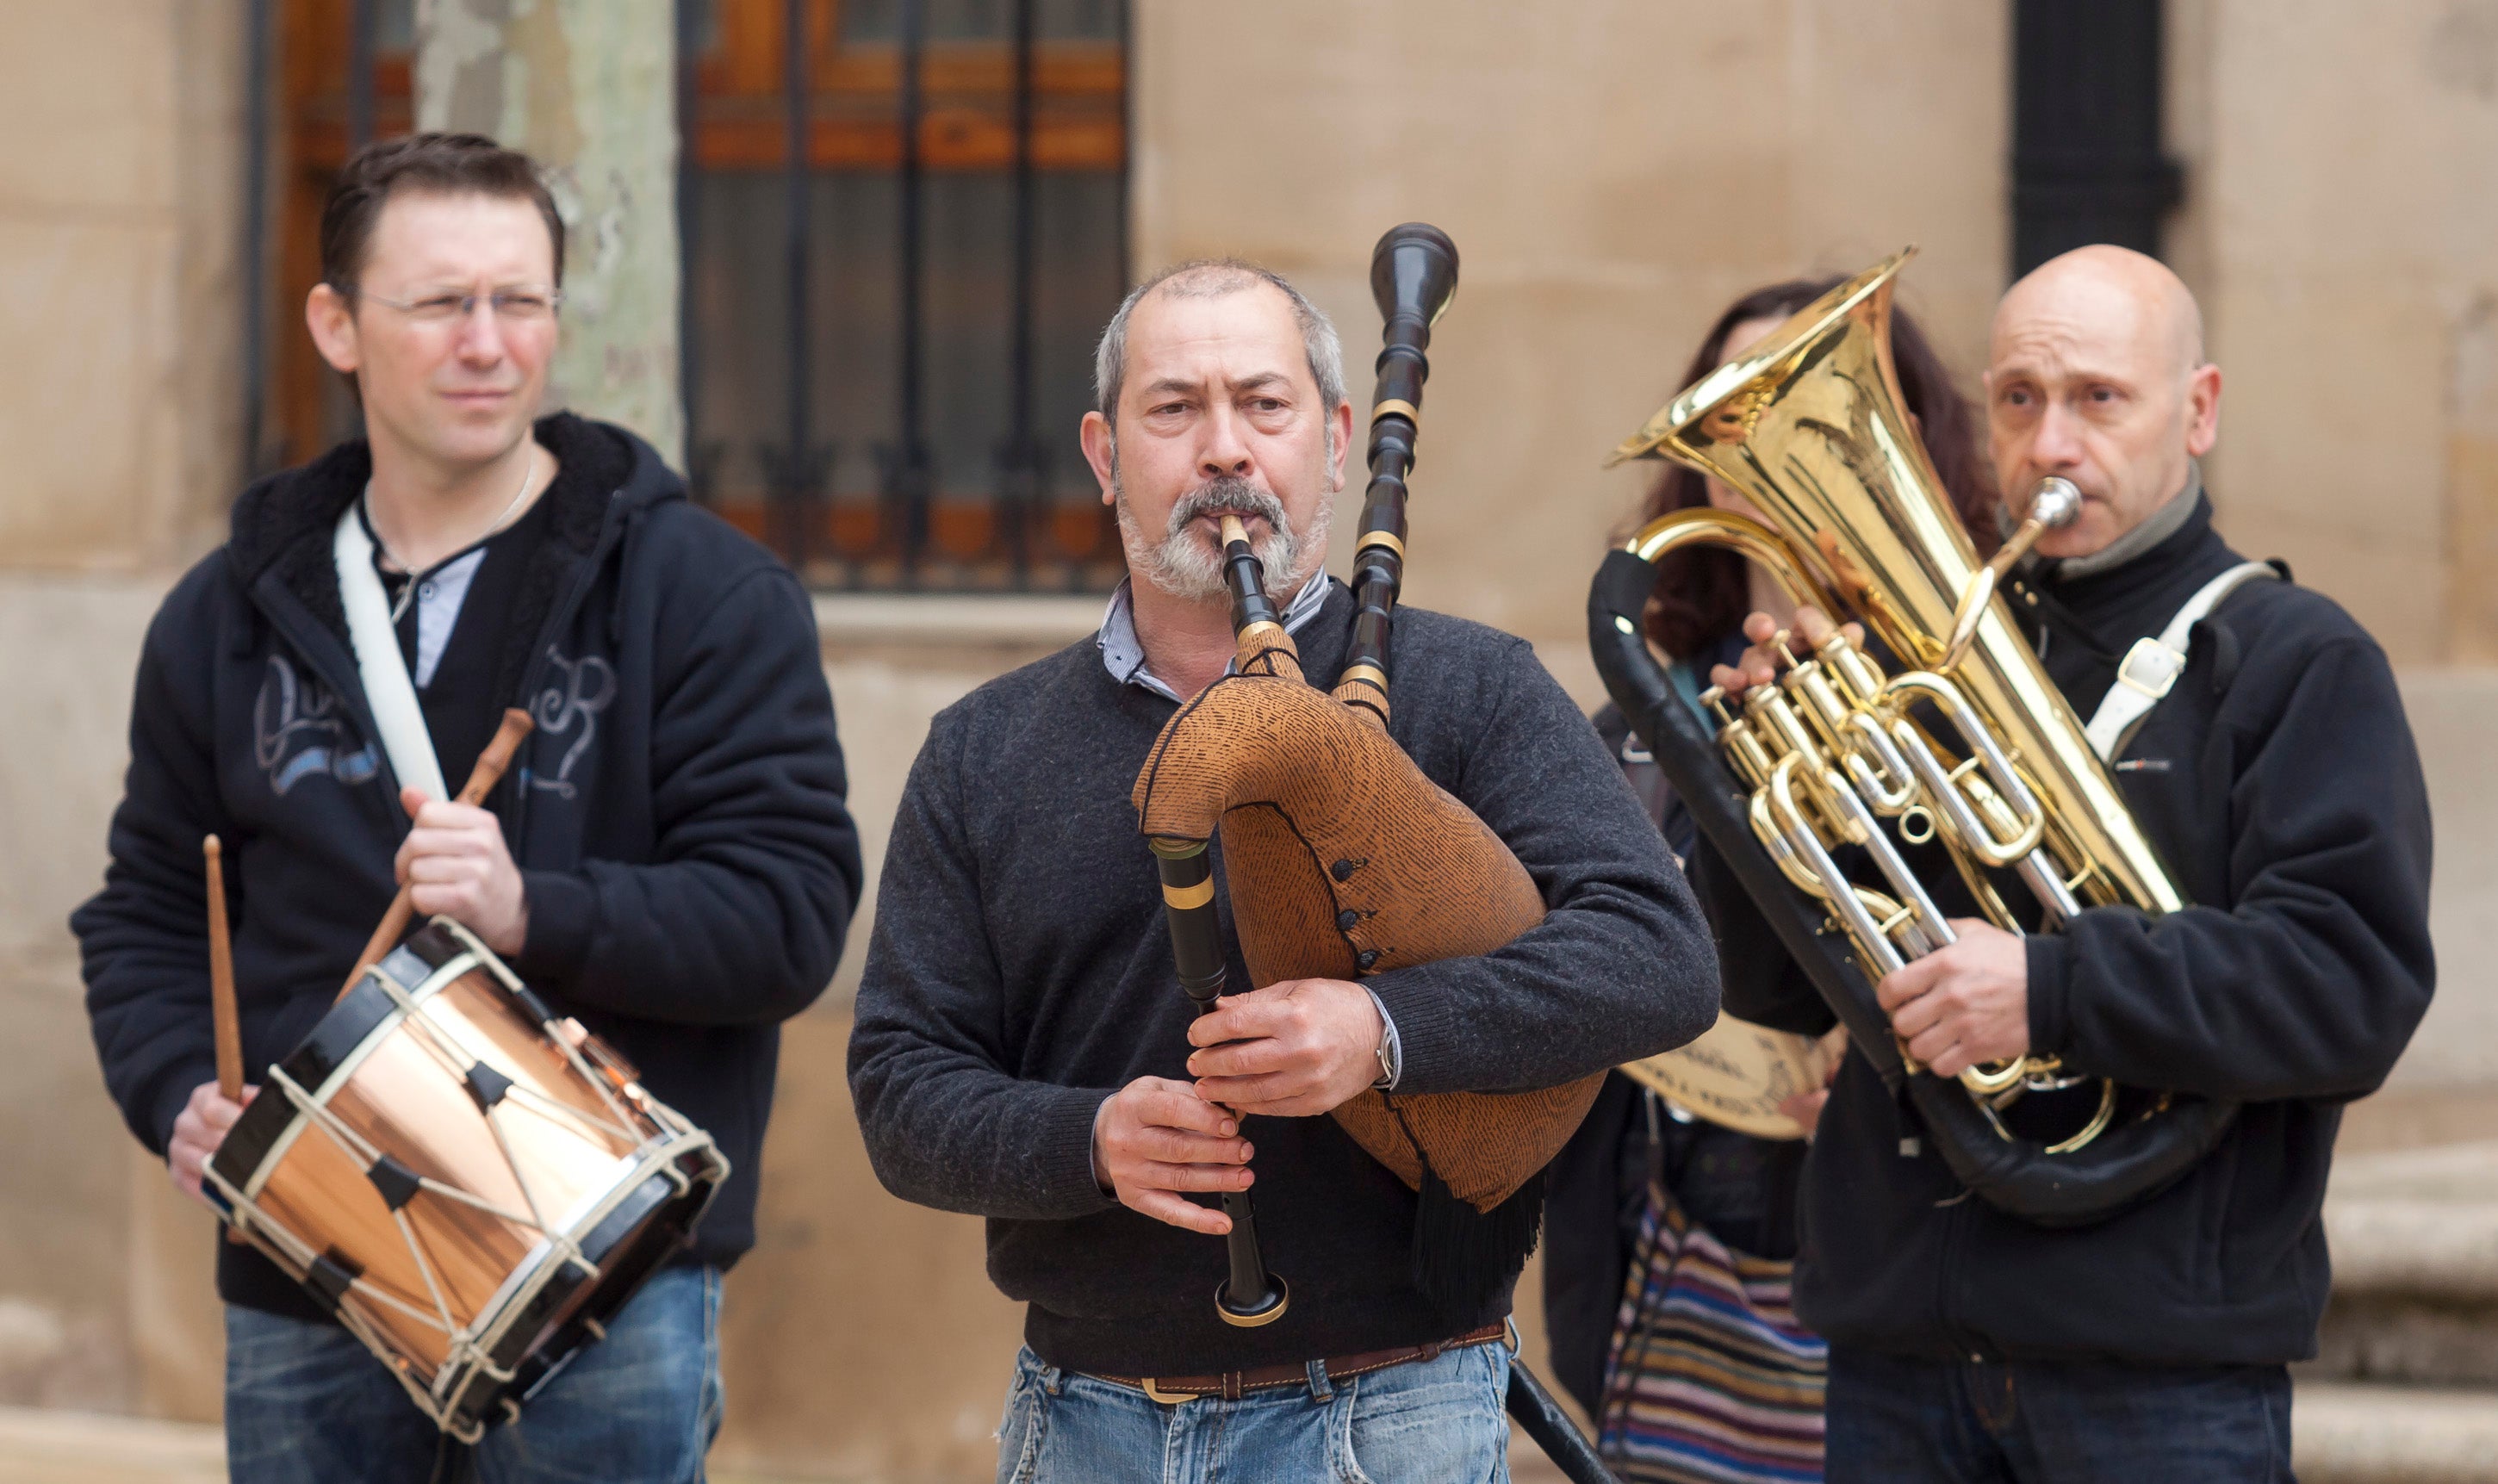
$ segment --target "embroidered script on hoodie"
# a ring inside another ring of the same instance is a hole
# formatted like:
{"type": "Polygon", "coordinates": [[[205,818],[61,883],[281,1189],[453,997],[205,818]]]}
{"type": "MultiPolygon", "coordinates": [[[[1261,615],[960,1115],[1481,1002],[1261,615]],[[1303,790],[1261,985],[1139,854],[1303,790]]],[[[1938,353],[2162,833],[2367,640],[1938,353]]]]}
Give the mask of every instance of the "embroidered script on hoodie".
{"type": "Polygon", "coordinates": [[[568,661],[552,645],[547,652],[552,683],[536,696],[531,706],[532,718],[540,733],[553,738],[569,734],[578,721],[580,735],[568,746],[553,778],[528,775],[528,786],[570,800],[577,791],[569,777],[575,765],[595,740],[598,715],[613,701],[618,684],[612,664],[600,657],[588,654],[577,661],[568,661]]]}
{"type": "Polygon", "coordinates": [[[333,694],[316,679],[302,678],[286,656],[272,655],[254,704],[254,761],[267,775],[273,793],[282,796],[306,776],[328,775],[350,787],[369,782],[378,773],[378,758],[370,742],[348,752],[347,745],[356,740],[333,694]]]}

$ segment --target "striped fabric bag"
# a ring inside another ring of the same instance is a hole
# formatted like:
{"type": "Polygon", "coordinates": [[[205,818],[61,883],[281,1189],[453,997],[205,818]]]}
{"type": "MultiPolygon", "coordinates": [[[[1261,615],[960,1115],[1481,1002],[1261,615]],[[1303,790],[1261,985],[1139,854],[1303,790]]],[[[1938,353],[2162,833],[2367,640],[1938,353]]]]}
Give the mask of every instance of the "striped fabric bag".
{"type": "Polygon", "coordinates": [[[1624,1480],[1672,1484],[1818,1484],[1822,1472],[1826,1343],[1798,1324],[1791,1307],[1792,1264],[1732,1251],[1682,1213],[1659,1184],[1652,1182],[1615,1333],[1599,1438],[1599,1451],[1624,1480]]]}

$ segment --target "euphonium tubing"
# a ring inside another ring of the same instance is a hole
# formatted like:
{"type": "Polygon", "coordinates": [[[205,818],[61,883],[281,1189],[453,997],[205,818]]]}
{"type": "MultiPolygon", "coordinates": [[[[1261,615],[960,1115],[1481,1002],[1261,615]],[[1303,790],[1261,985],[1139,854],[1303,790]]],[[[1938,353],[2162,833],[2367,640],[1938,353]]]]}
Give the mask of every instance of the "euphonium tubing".
{"type": "MultiPolygon", "coordinates": [[[[1906,250],[1824,296],[1760,343],[1682,393],[1615,455],[1669,457],[1729,483],[1768,517],[1762,521],[1710,507],[1673,512],[1642,528],[1623,548],[1649,565],[1683,545],[1720,546],[1757,564],[1795,602],[1862,621],[1907,667],[1892,675],[1842,632],[1799,659],[1779,633],[1781,675],[1734,703],[1711,691],[1718,747],[1751,794],[1751,831],[1789,882],[1822,901],[1870,980],[1947,944],[1954,935],[1889,840],[1882,820],[1914,842],[1939,835],[1981,912],[2005,930],[2023,930],[1989,877],[2009,870],[2032,891],[2050,930],[2088,905],[2122,903],[2162,914],[2186,904],[1995,591],[1998,579],[2042,532],[2072,518],[2071,487],[2059,479],[2033,500],[2034,512],[1994,562],[1982,564],[1945,500],[1899,398],[1888,344],[1889,295],[1906,250]],[[1832,857],[1847,845],[1864,849],[1889,890],[1854,884],[1832,857]]],[[[1970,1068],[1959,1078],[2000,1136],[2011,1139],[1997,1113],[2028,1088],[2070,1085],[2052,1056],[1970,1068]]],[[[2117,1102],[2114,1083],[2103,1082],[2096,1113],[2048,1152],[2079,1150],[2109,1127],[2117,1102]]]]}

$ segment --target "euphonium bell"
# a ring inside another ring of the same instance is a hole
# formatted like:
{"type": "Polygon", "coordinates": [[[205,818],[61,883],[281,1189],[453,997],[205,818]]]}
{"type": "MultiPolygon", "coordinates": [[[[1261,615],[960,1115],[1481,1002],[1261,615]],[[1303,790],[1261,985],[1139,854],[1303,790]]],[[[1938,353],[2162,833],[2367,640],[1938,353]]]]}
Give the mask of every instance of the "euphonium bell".
{"type": "MultiPolygon", "coordinates": [[[[1836,632],[1809,655],[1785,654],[1783,674],[1734,702],[1713,689],[1701,698],[1714,713],[1717,748],[1749,796],[1750,829],[1785,878],[1823,904],[1869,980],[1952,941],[1954,932],[1894,841],[1940,840],[1981,913],[2007,931],[2024,930],[1997,887],[2016,878],[2039,903],[2041,929],[2052,930],[2087,906],[2123,903],[2159,915],[2186,905],[2070,709],[2017,629],[1996,582],[2042,532],[2073,518],[2079,493],[2058,479],[2034,496],[2030,516],[1992,562],[1982,562],[1950,506],[1901,399],[1888,339],[1893,282],[1910,248],[1844,283],[1675,399],[1613,456],[1672,458],[1727,483],[1766,516],[1766,522],[1708,507],[1673,512],[1642,528],[1625,548],[1646,563],[1694,542],[1724,546],[1764,567],[1795,600],[1863,624],[1903,668],[1889,675],[1868,651],[1836,632]],[[1862,849],[1878,883],[1853,880],[1837,858],[1849,845],[1862,849]]],[[[2074,1084],[2050,1057],[1967,1070],[1960,1078],[1999,1135],[2011,1138],[1997,1113],[2026,1089],[2074,1084]]],[[[2097,1110],[2046,1151],[2078,1150],[2108,1127],[2117,1103],[2114,1084],[2102,1082],[2097,1110]]]]}

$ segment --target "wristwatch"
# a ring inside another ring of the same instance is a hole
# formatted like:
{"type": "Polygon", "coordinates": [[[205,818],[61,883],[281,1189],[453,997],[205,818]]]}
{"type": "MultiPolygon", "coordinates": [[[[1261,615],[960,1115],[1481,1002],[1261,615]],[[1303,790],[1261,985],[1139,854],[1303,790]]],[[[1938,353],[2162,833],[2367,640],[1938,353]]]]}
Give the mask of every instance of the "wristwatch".
{"type": "Polygon", "coordinates": [[[1373,1051],[1382,1075],[1371,1084],[1372,1089],[1384,1092],[1392,1090],[1401,1075],[1402,1064],[1401,1042],[1393,1019],[1375,992],[1371,990],[1371,999],[1382,1022],[1382,1034],[1373,1051]]]}

